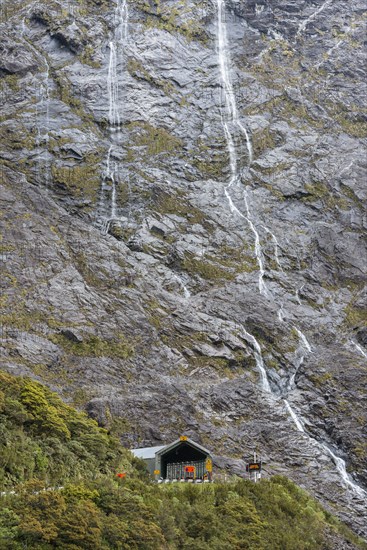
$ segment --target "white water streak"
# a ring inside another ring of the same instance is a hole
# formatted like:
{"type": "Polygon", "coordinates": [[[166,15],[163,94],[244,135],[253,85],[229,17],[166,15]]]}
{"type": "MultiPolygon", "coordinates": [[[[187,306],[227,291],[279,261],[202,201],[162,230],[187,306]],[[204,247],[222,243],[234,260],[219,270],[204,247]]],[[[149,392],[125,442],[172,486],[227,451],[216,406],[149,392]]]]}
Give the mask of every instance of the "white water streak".
{"type": "Polygon", "coordinates": [[[279,309],[277,315],[278,313],[278,318],[280,322],[284,322],[284,316],[285,318],[284,313],[283,305],[282,303],[279,309]]]}
{"type": "Polygon", "coordinates": [[[111,127],[119,131],[120,127],[120,116],[119,112],[120,108],[119,89],[117,66],[119,60],[120,48],[126,40],[128,35],[128,13],[127,0],[119,0],[115,12],[115,21],[116,27],[115,38],[109,43],[110,55],[107,82],[109,101],[109,122],[111,127]]]}
{"type": "Polygon", "coordinates": [[[120,123],[119,110],[118,104],[119,102],[119,90],[117,74],[117,58],[116,47],[113,41],[109,42],[110,54],[109,67],[108,71],[107,84],[109,100],[109,123],[112,127],[116,127],[118,131],[120,123]]]}
{"type": "Polygon", "coordinates": [[[304,285],[303,284],[301,288],[296,290],[295,295],[297,301],[300,306],[302,306],[302,303],[300,299],[299,293],[302,289],[304,285]]]}
{"type": "Polygon", "coordinates": [[[247,214],[243,214],[234,204],[230,194],[229,189],[235,184],[239,182],[240,176],[238,165],[238,159],[233,135],[230,129],[230,125],[238,130],[245,136],[246,145],[248,154],[248,166],[251,165],[253,158],[253,151],[251,141],[247,130],[241,122],[239,118],[235,95],[229,72],[229,59],[228,42],[225,18],[225,5],[224,0],[217,0],[218,26],[218,54],[221,78],[225,98],[227,117],[222,116],[222,123],[227,143],[230,158],[231,178],[229,183],[225,189],[225,195],[228,201],[231,211],[246,220],[255,238],[255,253],[259,268],[259,290],[262,295],[267,293],[266,285],[263,280],[265,270],[259,235],[251,219],[246,190],[244,193],[244,200],[247,214]]]}
{"type": "Polygon", "coordinates": [[[228,68],[229,62],[228,43],[227,32],[224,14],[225,14],[225,4],[224,0],[217,0],[218,14],[218,52],[220,69],[227,108],[228,111],[235,126],[237,126],[244,135],[246,139],[246,144],[249,157],[249,164],[251,164],[253,159],[253,152],[251,142],[246,128],[242,124],[239,119],[235,96],[228,68]]]}
{"type": "MultiPolygon", "coordinates": [[[[230,187],[239,180],[238,161],[233,137],[229,128],[229,123],[238,128],[245,136],[249,159],[248,166],[252,164],[253,156],[252,147],[247,130],[239,121],[236,102],[228,67],[229,62],[227,32],[224,17],[224,11],[225,5],[224,0],[217,0],[218,22],[218,44],[219,62],[223,89],[225,94],[226,106],[230,118],[227,122],[222,119],[222,123],[227,142],[230,158],[230,163],[232,176],[230,182],[225,189],[225,194],[232,212],[246,219],[255,237],[255,250],[259,265],[259,292],[264,292],[262,255],[258,233],[250,218],[250,213],[246,193],[244,197],[246,208],[246,215],[240,212],[234,204],[229,192],[230,187]]],[[[326,445],[315,440],[306,433],[303,423],[286,399],[282,400],[298,431],[304,433],[322,447],[332,459],[343,481],[356,492],[360,495],[365,493],[360,487],[351,481],[347,473],[344,460],[334,454],[326,445]]],[[[256,364],[260,374],[262,390],[272,394],[266,370],[264,364],[260,345],[255,338],[242,327],[247,338],[253,346],[256,364]]],[[[331,0],[326,0],[323,5],[299,25],[297,37],[304,31],[309,23],[330,4],[331,0]]],[[[303,347],[307,353],[311,353],[311,346],[302,332],[296,328],[297,333],[301,341],[300,351],[303,347]]],[[[278,312],[279,319],[283,321],[282,306],[278,312]]],[[[302,354],[297,365],[301,366],[304,358],[302,354]]],[[[296,298],[300,305],[299,293],[297,289],[296,298]]]]}
{"type": "Polygon", "coordinates": [[[191,293],[190,292],[185,285],[182,280],[178,275],[174,274],[174,278],[176,279],[180,286],[183,291],[184,295],[185,298],[188,299],[191,297],[191,293]]]}
{"type": "MultiPolygon", "coordinates": [[[[45,68],[39,90],[39,100],[36,106],[37,134],[37,147],[41,148],[44,142],[44,150],[45,154],[44,158],[44,162],[42,162],[42,154],[38,154],[37,170],[38,180],[40,181],[44,180],[45,186],[48,187],[50,180],[50,169],[49,146],[50,117],[49,112],[50,93],[49,78],[49,65],[46,57],[43,57],[45,68]],[[41,127],[41,116],[43,120],[43,124],[41,127]]],[[[34,51],[39,55],[39,51],[35,50],[34,51]]]]}
{"type": "Polygon", "coordinates": [[[294,327],[303,345],[307,352],[311,353],[312,351],[311,347],[305,336],[298,328],[294,327]]]}
{"type": "Polygon", "coordinates": [[[276,237],[266,226],[262,226],[265,231],[269,234],[273,242],[274,246],[274,254],[276,263],[280,270],[281,271],[283,271],[280,261],[279,256],[279,245],[278,241],[276,237]]]}
{"type": "Polygon", "coordinates": [[[268,379],[267,372],[265,368],[262,355],[262,351],[260,345],[256,339],[253,335],[246,331],[246,329],[242,326],[241,328],[245,335],[246,339],[250,341],[252,345],[254,350],[254,354],[256,365],[260,374],[261,386],[264,391],[268,393],[272,393],[268,379]]]}
{"type": "Polygon", "coordinates": [[[326,444],[321,444],[322,447],[332,459],[335,465],[338,472],[342,478],[346,485],[347,485],[361,497],[364,498],[367,496],[367,492],[351,480],[346,470],[346,464],[344,460],[336,455],[326,444]]]}
{"type": "Polygon", "coordinates": [[[107,210],[104,206],[105,197],[107,190],[111,187],[111,194],[109,210],[110,220],[103,219],[102,227],[102,231],[107,232],[109,228],[111,219],[116,219],[118,215],[117,199],[118,175],[118,162],[113,159],[113,155],[114,143],[118,137],[121,123],[120,116],[120,95],[118,73],[118,65],[122,53],[122,49],[127,39],[128,33],[128,9],[127,0],[118,0],[115,11],[115,26],[116,28],[114,38],[109,43],[109,48],[110,52],[108,69],[107,82],[108,104],[109,108],[108,115],[112,143],[109,148],[106,161],[106,168],[102,182],[101,190],[100,211],[107,210]],[[117,135],[116,139],[112,136],[115,131],[117,135]]]}
{"type": "Polygon", "coordinates": [[[352,340],[350,340],[350,342],[355,349],[357,349],[360,354],[365,358],[367,358],[367,353],[363,350],[361,346],[352,340]]]}
{"type": "Polygon", "coordinates": [[[296,354],[296,359],[295,368],[288,382],[287,387],[287,392],[291,391],[294,386],[295,378],[300,368],[304,362],[305,356],[305,351],[307,354],[312,353],[311,347],[305,336],[297,327],[293,327],[297,333],[300,340],[300,345],[297,349],[296,354]]]}
{"type": "MultiPolygon", "coordinates": [[[[344,460],[336,455],[325,443],[321,443],[312,437],[308,436],[310,440],[312,440],[328,454],[334,463],[339,474],[345,484],[349,487],[362,498],[365,498],[367,494],[362,488],[351,480],[347,472],[346,468],[346,464],[344,460]]],[[[284,399],[284,403],[288,412],[292,419],[298,431],[307,435],[305,431],[303,423],[293,410],[288,401],[284,399]]]]}
{"type": "Polygon", "coordinates": [[[299,37],[302,32],[304,32],[309,23],[310,23],[330,4],[332,0],[326,0],[320,7],[307,18],[302,22],[301,22],[299,26],[296,34],[296,38],[299,37]]]}
{"type": "Polygon", "coordinates": [[[250,227],[250,228],[254,235],[255,239],[255,253],[259,267],[259,288],[260,294],[268,294],[266,286],[263,279],[264,277],[265,271],[263,257],[260,241],[259,235],[250,217],[250,212],[247,197],[247,192],[245,188],[243,195],[246,211],[247,216],[246,218],[250,227]]]}
{"type": "Polygon", "coordinates": [[[305,431],[303,425],[303,424],[291,407],[289,403],[285,398],[283,401],[284,401],[287,410],[295,424],[297,428],[297,430],[304,433],[305,431]]]}

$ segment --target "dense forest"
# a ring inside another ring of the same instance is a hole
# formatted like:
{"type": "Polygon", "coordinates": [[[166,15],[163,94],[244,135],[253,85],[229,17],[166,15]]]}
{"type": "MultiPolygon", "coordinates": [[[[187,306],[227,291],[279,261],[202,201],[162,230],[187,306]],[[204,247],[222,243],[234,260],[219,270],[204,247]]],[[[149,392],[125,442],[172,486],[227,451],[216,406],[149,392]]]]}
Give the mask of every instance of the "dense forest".
{"type": "Polygon", "coordinates": [[[209,485],[156,485],[149,480],[144,464],[123,447],[113,434],[113,424],[110,431],[99,427],[96,422],[64,403],[55,393],[33,380],[0,373],[0,428],[1,434],[0,465],[0,548],[9,550],[28,549],[47,550],[53,548],[69,550],[87,549],[150,550],[168,549],[196,550],[253,549],[257,550],[363,548],[367,546],[305,492],[284,477],[276,476],[257,484],[234,477],[229,483],[216,483],[209,485]],[[116,473],[126,473],[126,478],[119,479],[116,473]]]}

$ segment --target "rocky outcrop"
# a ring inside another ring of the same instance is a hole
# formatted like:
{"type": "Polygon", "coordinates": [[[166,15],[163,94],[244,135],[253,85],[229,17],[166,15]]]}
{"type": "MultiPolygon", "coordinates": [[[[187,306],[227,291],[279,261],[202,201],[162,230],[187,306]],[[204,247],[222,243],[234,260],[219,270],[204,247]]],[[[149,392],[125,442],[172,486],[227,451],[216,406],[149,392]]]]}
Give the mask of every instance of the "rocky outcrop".
{"type": "Polygon", "coordinates": [[[3,366],[11,372],[38,377],[106,425],[117,426],[127,446],[158,444],[184,432],[214,450],[222,467],[242,473],[245,459],[256,445],[266,463],[266,473],[283,472],[308,489],[361,533],[364,529],[363,510],[365,495],[350,484],[366,487],[365,394],[366,339],[364,290],[366,257],[363,241],[365,226],[364,150],[367,126],[362,104],[364,98],[362,1],[349,6],[341,2],[225,2],[225,21],[228,38],[227,64],[236,108],[253,150],[232,122],[228,126],[237,155],[239,179],[225,192],[231,178],[231,158],[223,123],[227,103],[218,56],[217,3],[120,1],[115,4],[85,0],[77,5],[67,2],[5,3],[0,72],[3,77],[2,158],[3,366]],[[346,482],[336,458],[346,460],[346,482]],[[302,424],[304,431],[293,421],[290,408],[302,424]]]}

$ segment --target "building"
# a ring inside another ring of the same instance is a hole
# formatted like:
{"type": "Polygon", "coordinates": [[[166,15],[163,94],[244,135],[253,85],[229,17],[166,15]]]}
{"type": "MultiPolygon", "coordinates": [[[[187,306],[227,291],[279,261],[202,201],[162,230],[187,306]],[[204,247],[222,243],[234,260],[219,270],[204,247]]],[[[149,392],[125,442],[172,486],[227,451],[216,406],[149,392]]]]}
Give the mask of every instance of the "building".
{"type": "Polygon", "coordinates": [[[137,449],[133,449],[132,452],[136,457],[145,461],[148,470],[156,479],[161,478],[171,480],[207,479],[211,480],[212,472],[212,459],[210,451],[185,436],[181,436],[179,439],[168,445],[137,449]]]}

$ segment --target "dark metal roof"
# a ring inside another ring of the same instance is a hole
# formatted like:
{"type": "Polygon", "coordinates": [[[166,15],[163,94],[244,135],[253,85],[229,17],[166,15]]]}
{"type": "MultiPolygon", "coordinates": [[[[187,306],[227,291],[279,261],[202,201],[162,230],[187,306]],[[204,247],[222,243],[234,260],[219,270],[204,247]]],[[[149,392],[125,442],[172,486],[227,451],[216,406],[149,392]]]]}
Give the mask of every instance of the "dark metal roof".
{"type": "Polygon", "coordinates": [[[162,455],[166,452],[173,449],[181,443],[185,443],[199,450],[208,455],[211,455],[210,451],[202,446],[196,442],[188,438],[184,440],[180,438],[171,443],[167,445],[150,447],[137,449],[132,449],[131,451],[136,457],[144,459],[148,459],[153,458],[157,455],[162,455]]]}
{"type": "Polygon", "coordinates": [[[200,450],[204,453],[208,455],[211,455],[210,451],[202,446],[196,442],[188,438],[188,439],[183,440],[179,438],[172,443],[162,448],[155,453],[158,455],[162,455],[169,451],[173,449],[180,444],[185,443],[190,445],[191,446],[200,450]]]}

